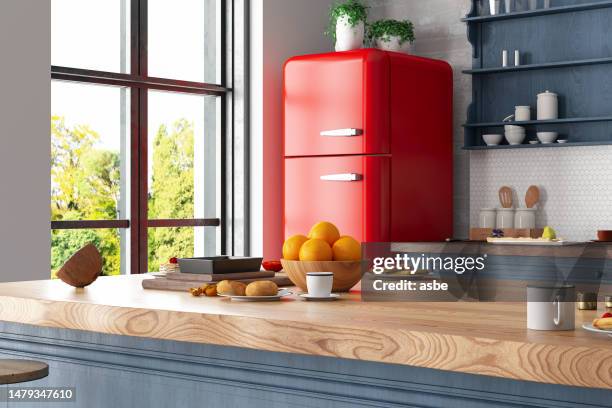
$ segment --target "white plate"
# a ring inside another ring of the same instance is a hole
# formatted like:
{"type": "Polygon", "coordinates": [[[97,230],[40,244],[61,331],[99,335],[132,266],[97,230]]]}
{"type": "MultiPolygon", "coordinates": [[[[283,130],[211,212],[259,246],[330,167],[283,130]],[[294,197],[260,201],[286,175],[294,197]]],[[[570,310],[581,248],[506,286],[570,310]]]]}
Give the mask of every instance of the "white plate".
{"type": "Polygon", "coordinates": [[[602,334],[605,334],[611,337],[612,337],[612,330],[604,330],[596,328],[591,324],[593,323],[586,323],[582,326],[585,330],[589,331],[602,334]]]}
{"type": "Polygon", "coordinates": [[[291,295],[294,292],[284,289],[279,289],[277,295],[269,296],[239,296],[224,294],[218,294],[218,296],[230,298],[233,301],[254,302],[277,301],[284,297],[291,295]]]}
{"type": "Polygon", "coordinates": [[[326,297],[316,297],[306,293],[304,294],[300,294],[299,296],[307,300],[312,301],[332,301],[340,299],[340,295],[332,293],[330,296],[326,297]]]}

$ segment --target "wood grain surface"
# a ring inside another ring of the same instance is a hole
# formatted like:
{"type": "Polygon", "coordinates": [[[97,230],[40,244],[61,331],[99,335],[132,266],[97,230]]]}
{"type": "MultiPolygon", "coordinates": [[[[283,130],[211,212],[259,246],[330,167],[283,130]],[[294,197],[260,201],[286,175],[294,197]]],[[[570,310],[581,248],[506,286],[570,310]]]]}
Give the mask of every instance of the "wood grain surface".
{"type": "Polygon", "coordinates": [[[0,320],[50,327],[76,329],[112,334],[240,347],[279,352],[285,352],[392,363],[539,382],[612,389],[612,338],[587,332],[580,328],[583,322],[589,322],[600,312],[577,312],[576,330],[567,332],[539,332],[526,330],[526,306],[522,303],[475,303],[361,302],[358,293],[343,294],[341,302],[306,302],[295,296],[280,302],[262,303],[238,303],[219,298],[195,298],[187,294],[142,289],[141,280],[151,278],[144,276],[101,277],[86,289],[75,289],[59,281],[38,281],[0,284],[0,320]]]}
{"type": "Polygon", "coordinates": [[[48,375],[49,369],[48,365],[45,363],[37,361],[13,359],[0,359],[0,384],[11,384],[31,381],[46,377],[48,375]]]}

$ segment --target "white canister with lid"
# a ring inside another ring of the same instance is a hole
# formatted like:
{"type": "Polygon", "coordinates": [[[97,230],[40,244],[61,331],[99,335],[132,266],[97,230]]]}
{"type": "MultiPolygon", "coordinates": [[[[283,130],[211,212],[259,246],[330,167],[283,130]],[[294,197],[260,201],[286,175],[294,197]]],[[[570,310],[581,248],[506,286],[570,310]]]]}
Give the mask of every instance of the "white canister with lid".
{"type": "Polygon", "coordinates": [[[480,210],[479,219],[479,224],[480,228],[490,228],[492,229],[496,227],[496,208],[484,208],[480,210]]]}
{"type": "Polygon", "coordinates": [[[558,119],[558,94],[548,91],[546,91],[537,95],[537,120],[554,120],[558,119]]]}
{"type": "Polygon", "coordinates": [[[514,228],[521,229],[534,229],[536,226],[536,208],[517,208],[514,221],[514,228]]]}

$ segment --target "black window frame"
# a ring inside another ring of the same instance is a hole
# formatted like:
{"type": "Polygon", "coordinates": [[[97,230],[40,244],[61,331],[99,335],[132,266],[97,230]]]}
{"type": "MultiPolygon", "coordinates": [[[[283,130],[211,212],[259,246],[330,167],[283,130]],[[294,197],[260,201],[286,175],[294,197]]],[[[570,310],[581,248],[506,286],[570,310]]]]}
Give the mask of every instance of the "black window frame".
{"type": "Polygon", "coordinates": [[[216,84],[152,77],[148,76],[148,0],[128,0],[130,7],[130,74],[51,65],[51,79],[92,84],[108,85],[130,88],[130,96],[130,219],[100,220],[51,221],[51,230],[82,229],[130,229],[130,270],[126,273],[139,274],[148,272],[148,229],[160,227],[217,227],[221,229],[221,251],[225,254],[249,254],[248,202],[248,165],[249,161],[248,130],[248,0],[218,0],[221,4],[221,84],[216,84]],[[221,146],[220,181],[221,199],[220,218],[148,220],[148,127],[148,90],[158,90],[191,94],[216,96],[221,98],[221,146]],[[236,90],[231,87],[234,83],[239,84],[236,90]],[[237,228],[235,219],[242,220],[237,228]]]}

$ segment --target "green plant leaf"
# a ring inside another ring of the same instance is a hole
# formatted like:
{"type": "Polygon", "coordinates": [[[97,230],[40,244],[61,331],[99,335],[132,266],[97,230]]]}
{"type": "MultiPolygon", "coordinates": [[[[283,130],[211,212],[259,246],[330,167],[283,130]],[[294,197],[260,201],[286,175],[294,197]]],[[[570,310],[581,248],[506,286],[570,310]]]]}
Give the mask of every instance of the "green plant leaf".
{"type": "Polygon", "coordinates": [[[413,22],[406,20],[400,21],[398,20],[386,19],[377,21],[368,26],[368,39],[371,41],[378,39],[385,41],[389,41],[390,37],[396,36],[400,38],[400,44],[407,42],[412,43],[415,39],[413,22]]]}
{"type": "Polygon", "coordinates": [[[338,19],[343,16],[347,16],[350,26],[354,27],[361,22],[367,23],[367,11],[369,7],[366,7],[357,0],[349,0],[349,1],[332,5],[330,9],[330,20],[328,30],[324,33],[333,38],[335,44],[336,39],[336,27],[338,19]]]}

